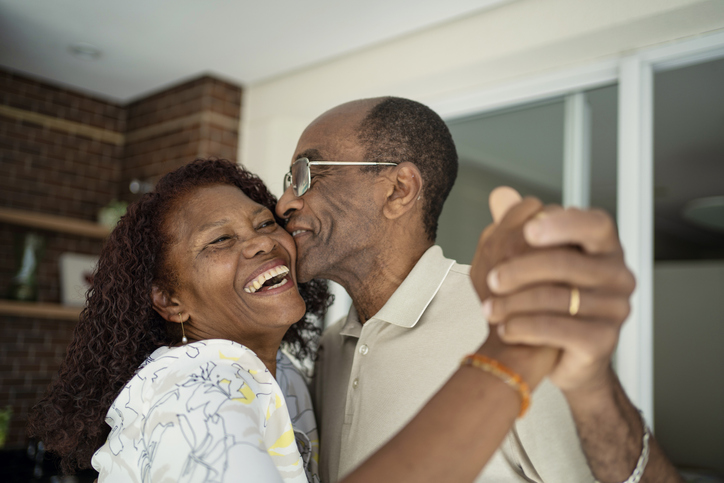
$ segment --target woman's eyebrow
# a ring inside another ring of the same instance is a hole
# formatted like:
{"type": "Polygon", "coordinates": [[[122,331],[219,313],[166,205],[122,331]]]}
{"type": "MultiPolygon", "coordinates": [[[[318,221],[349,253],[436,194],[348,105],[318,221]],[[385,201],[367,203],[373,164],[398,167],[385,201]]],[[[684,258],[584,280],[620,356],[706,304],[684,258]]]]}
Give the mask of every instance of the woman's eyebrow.
{"type": "Polygon", "coordinates": [[[252,214],[252,218],[259,216],[261,214],[269,213],[271,216],[271,209],[270,211],[267,207],[261,206],[255,210],[252,214]]]}
{"type": "MultiPolygon", "coordinates": [[[[229,218],[222,218],[224,219],[217,220],[203,224],[195,231],[198,233],[202,233],[211,229],[219,227],[224,225],[230,222],[229,218]]],[[[265,212],[269,212],[268,208],[261,206],[254,210],[251,215],[252,217],[256,217],[265,212]]]]}
{"type": "Polygon", "coordinates": [[[207,223],[204,224],[197,229],[196,232],[201,233],[217,227],[222,226],[230,221],[226,218],[223,219],[207,223]]]}

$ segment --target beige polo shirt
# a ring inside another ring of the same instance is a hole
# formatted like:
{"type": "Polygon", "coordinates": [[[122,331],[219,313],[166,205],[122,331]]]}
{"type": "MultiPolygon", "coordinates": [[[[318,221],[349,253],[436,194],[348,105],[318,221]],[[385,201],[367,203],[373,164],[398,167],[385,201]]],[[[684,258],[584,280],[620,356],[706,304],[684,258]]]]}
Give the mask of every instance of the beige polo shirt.
{"type": "MultiPolygon", "coordinates": [[[[377,314],[362,325],[353,306],[347,316],[326,330],[323,336],[317,363],[313,392],[321,441],[320,471],[323,483],[333,483],[350,472],[399,431],[456,370],[462,357],[478,348],[488,336],[488,324],[483,318],[480,303],[469,277],[469,267],[445,258],[440,247],[434,245],[422,257],[405,280],[377,314]]],[[[518,421],[477,480],[481,482],[594,482],[582,452],[570,412],[561,392],[546,380],[535,391],[531,408],[524,418],[518,421]]]]}

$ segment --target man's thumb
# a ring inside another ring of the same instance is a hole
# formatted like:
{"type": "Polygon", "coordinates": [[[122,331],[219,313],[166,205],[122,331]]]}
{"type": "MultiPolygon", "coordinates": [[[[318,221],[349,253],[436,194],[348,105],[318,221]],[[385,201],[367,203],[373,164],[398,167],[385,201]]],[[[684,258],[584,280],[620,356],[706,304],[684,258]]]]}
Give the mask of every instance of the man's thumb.
{"type": "Polygon", "coordinates": [[[492,191],[489,197],[489,205],[491,213],[493,217],[494,223],[498,224],[505,216],[510,209],[515,205],[519,203],[522,199],[521,195],[514,189],[506,186],[501,186],[492,191]]]}

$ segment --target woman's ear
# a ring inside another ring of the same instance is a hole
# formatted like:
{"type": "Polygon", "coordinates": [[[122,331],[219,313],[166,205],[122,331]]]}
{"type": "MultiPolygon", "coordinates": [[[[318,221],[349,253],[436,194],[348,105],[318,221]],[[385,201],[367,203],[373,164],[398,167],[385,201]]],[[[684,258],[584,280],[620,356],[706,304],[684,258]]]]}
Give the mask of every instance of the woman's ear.
{"type": "Polygon", "coordinates": [[[172,297],[164,290],[154,285],[153,284],[151,293],[152,305],[156,312],[167,321],[172,322],[180,323],[184,321],[182,314],[183,312],[183,308],[179,301],[172,297]]]}
{"type": "Polygon", "coordinates": [[[412,162],[401,162],[397,167],[392,170],[391,184],[383,212],[388,219],[394,219],[398,218],[412,209],[420,198],[422,191],[423,182],[418,168],[412,162]]]}

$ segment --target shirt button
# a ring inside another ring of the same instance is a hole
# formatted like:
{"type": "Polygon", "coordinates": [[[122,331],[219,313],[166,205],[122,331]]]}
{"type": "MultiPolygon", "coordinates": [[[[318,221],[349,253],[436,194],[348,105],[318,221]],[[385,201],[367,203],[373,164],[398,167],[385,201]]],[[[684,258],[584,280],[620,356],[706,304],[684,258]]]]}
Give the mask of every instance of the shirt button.
{"type": "Polygon", "coordinates": [[[356,389],[358,387],[359,383],[358,377],[357,379],[356,377],[353,381],[352,386],[356,389]]]}
{"type": "Polygon", "coordinates": [[[369,352],[369,348],[367,345],[363,345],[359,347],[359,352],[361,355],[365,355],[369,352]]]}

